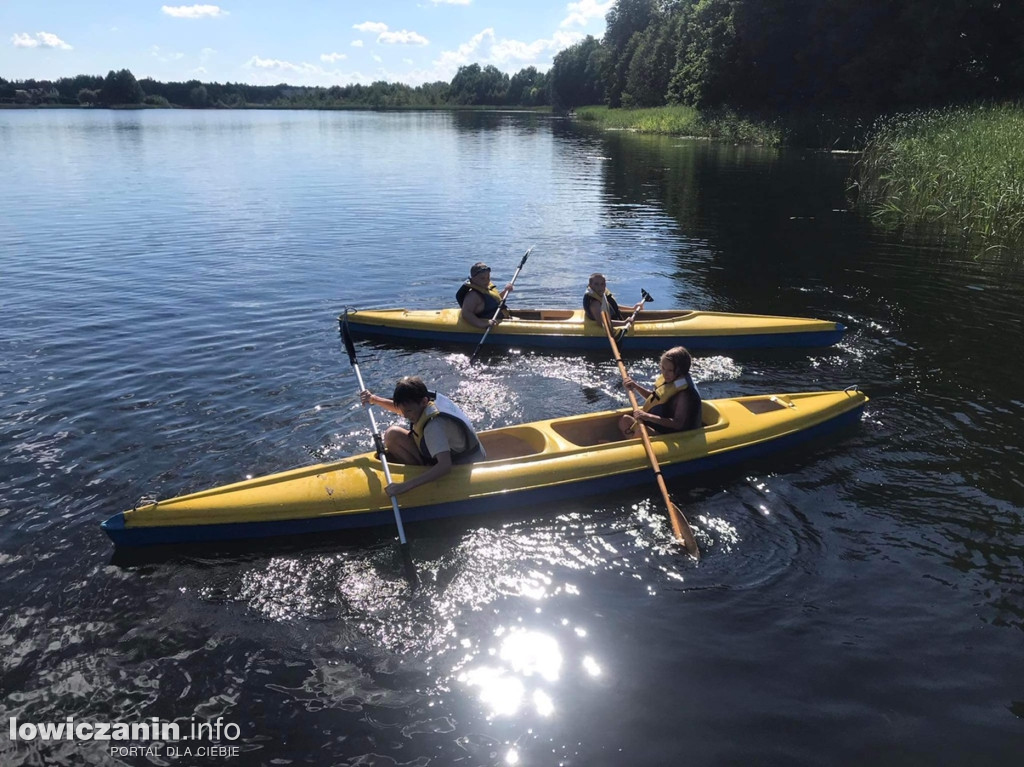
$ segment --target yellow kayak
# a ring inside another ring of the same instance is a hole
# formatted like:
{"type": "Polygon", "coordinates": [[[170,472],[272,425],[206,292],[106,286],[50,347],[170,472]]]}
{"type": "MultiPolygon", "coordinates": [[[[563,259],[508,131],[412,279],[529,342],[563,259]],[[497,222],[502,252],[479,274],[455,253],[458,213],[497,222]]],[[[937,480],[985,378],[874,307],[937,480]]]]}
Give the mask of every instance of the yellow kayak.
{"type": "MultiPolygon", "coordinates": [[[[679,310],[643,311],[624,338],[626,349],[660,351],[681,344],[691,350],[826,346],[839,342],[846,328],[840,323],[810,318],[679,310]]],[[[607,350],[608,344],[602,325],[584,319],[583,310],[511,310],[511,316],[491,330],[485,343],[497,346],[529,346],[554,348],[607,350]]],[[[349,310],[348,321],[353,333],[421,341],[443,341],[476,345],[484,332],[462,320],[459,307],[436,310],[379,309],[349,310]]]]}
{"type": "MultiPolygon", "coordinates": [[[[520,508],[651,482],[651,470],[640,438],[622,439],[615,424],[625,409],[547,420],[479,432],[489,460],[455,467],[444,478],[399,496],[404,521],[412,522],[463,514],[485,513],[520,508]]],[[[381,461],[371,452],[327,464],[315,465],[143,505],[112,516],[101,525],[117,545],[140,545],[265,537],[394,524],[381,461]]],[[[857,390],[845,390],[710,400],[703,403],[703,429],[651,437],[653,446],[666,478],[699,472],[765,454],[857,421],[868,398],[857,390]]],[[[396,483],[412,478],[426,469],[388,462],[396,483]]]]}

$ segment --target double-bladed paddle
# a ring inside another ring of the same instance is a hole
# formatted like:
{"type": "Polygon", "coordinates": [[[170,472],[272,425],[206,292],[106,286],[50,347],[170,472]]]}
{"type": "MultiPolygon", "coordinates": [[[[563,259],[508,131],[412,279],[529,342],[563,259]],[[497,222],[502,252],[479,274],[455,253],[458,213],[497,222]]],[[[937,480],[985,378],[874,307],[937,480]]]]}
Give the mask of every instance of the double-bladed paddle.
{"type": "MultiPolygon", "coordinates": [[[[655,455],[645,424],[638,419],[635,426],[639,429],[646,453],[654,473],[668,511],[673,530],[677,539],[682,541],[690,555],[699,560],[700,552],[692,530],[684,515],[671,500],[657,459],[655,455]]],[[[607,313],[602,312],[602,319],[614,358],[618,366],[624,385],[629,377],[619,352],[607,313]]],[[[626,385],[628,396],[634,410],[639,409],[636,394],[626,385]]],[[[651,300],[648,294],[644,290],[644,300],[651,300]]]]}
{"type": "MultiPolygon", "coordinates": [[[[407,541],[397,497],[390,496],[393,509],[395,522],[399,537],[400,549],[407,578],[413,588],[417,583],[418,579],[407,541]]],[[[346,307],[341,320],[341,330],[344,344],[351,364],[356,374],[360,393],[366,389],[356,358],[355,347],[349,330],[347,317],[348,309],[346,307]]],[[[384,447],[383,440],[377,426],[373,412],[368,406],[366,410],[369,416],[377,455],[381,462],[387,485],[392,484],[392,478],[384,447]]]]}
{"type": "Polygon", "coordinates": [[[630,316],[627,321],[627,325],[621,328],[617,335],[617,341],[621,343],[630,329],[632,328],[632,323],[643,308],[644,304],[649,302],[653,304],[654,298],[645,289],[641,288],[642,300],[636,307],[630,316]]]}
{"type": "Polygon", "coordinates": [[[491,319],[485,332],[477,346],[470,357],[470,362],[474,361],[479,351],[487,337],[492,327],[491,323],[497,319],[509,290],[514,284],[528,257],[534,248],[532,246],[525,253],[510,282],[508,288],[501,293],[501,300],[498,307],[491,319]]]}

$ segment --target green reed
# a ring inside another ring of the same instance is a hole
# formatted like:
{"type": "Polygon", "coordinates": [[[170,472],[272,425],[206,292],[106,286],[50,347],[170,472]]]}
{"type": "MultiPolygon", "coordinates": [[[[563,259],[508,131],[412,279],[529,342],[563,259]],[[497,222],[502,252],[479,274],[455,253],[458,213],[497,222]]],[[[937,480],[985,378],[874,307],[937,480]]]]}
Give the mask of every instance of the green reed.
{"type": "Polygon", "coordinates": [[[627,109],[609,109],[603,106],[591,106],[581,107],[576,110],[577,118],[605,129],[629,130],[644,133],[676,135],[770,146],[779,146],[783,141],[783,132],[775,125],[742,116],[732,111],[701,112],[691,107],[678,105],[653,108],[627,109]]]}
{"type": "Polygon", "coordinates": [[[1014,240],[1024,235],[1024,107],[1020,103],[951,108],[891,116],[879,120],[856,169],[854,183],[860,202],[867,205],[882,222],[904,224],[924,223],[938,225],[943,233],[1014,240]]]}

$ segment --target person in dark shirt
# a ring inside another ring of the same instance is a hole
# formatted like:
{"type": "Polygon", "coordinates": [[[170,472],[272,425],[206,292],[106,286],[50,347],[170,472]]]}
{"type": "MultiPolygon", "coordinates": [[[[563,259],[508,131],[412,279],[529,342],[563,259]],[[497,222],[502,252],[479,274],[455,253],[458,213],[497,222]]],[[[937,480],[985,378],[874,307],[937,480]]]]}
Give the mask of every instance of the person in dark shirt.
{"type": "Polygon", "coordinates": [[[490,279],[491,273],[490,267],[482,262],[477,262],[470,268],[470,276],[457,292],[456,297],[461,307],[461,317],[472,326],[483,329],[496,325],[503,319],[508,317],[508,312],[503,301],[513,289],[512,283],[507,284],[503,292],[499,293],[490,279]]]}
{"type": "Polygon", "coordinates": [[[607,281],[604,275],[600,273],[595,273],[590,276],[587,289],[584,295],[583,304],[586,319],[602,325],[601,312],[608,314],[612,327],[627,327],[631,324],[625,315],[635,312],[639,305],[625,306],[620,306],[607,288],[607,281]]]}

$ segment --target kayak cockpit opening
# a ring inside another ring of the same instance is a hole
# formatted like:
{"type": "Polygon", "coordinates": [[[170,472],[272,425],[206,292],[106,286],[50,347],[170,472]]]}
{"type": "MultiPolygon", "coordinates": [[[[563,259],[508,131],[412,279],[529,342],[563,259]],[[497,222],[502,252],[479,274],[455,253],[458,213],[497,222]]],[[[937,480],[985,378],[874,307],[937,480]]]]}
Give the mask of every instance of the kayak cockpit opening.
{"type": "Polygon", "coordinates": [[[640,323],[649,323],[675,321],[685,319],[696,313],[691,310],[642,310],[637,314],[636,321],[640,323]]]}
{"type": "Polygon", "coordinates": [[[572,319],[576,316],[575,312],[568,310],[520,310],[519,309],[509,311],[513,319],[544,322],[557,321],[567,321],[572,319]]]}
{"type": "MultiPolygon", "coordinates": [[[[583,419],[576,418],[552,422],[551,427],[558,435],[575,445],[583,447],[626,441],[619,430],[618,421],[624,411],[606,413],[583,419]]],[[[702,404],[702,429],[717,426],[722,422],[722,417],[717,407],[705,400],[702,404]]],[[[653,433],[651,437],[667,436],[653,433]]]]}
{"type": "Polygon", "coordinates": [[[487,462],[504,460],[543,453],[547,445],[547,440],[539,430],[531,427],[511,427],[492,431],[481,432],[478,436],[487,454],[487,462]]]}
{"type": "Polygon", "coordinates": [[[618,428],[618,421],[621,415],[618,411],[613,413],[601,414],[582,419],[575,418],[552,422],[551,427],[557,434],[572,444],[579,446],[590,446],[612,442],[622,442],[623,438],[618,428]]]}

